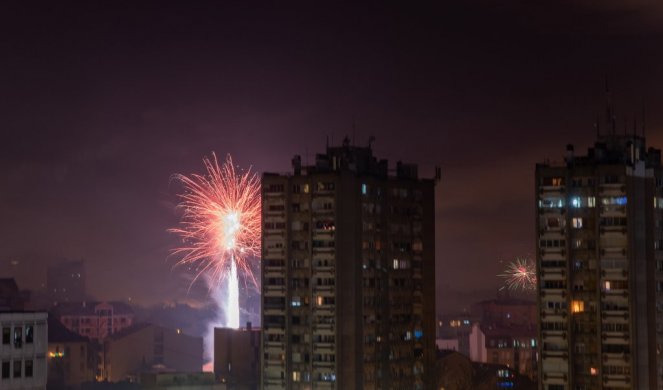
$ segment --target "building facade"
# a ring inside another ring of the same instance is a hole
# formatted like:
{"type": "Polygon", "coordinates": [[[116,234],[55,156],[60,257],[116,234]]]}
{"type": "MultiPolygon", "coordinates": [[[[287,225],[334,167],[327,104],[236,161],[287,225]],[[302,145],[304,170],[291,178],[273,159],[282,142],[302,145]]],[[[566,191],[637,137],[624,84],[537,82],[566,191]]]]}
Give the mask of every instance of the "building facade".
{"type": "Polygon", "coordinates": [[[214,328],[214,373],[217,381],[226,384],[228,390],[258,390],[260,383],[260,351],[261,329],[252,328],[249,322],[246,328],[239,329],[225,328],[214,328]]]}
{"type": "Polygon", "coordinates": [[[59,304],[53,312],[54,314],[65,327],[73,332],[96,341],[101,341],[113,334],[131,326],[133,324],[134,314],[133,309],[128,305],[122,302],[75,302],[69,303],[59,304]]]}
{"type": "Polygon", "coordinates": [[[0,348],[0,389],[45,389],[47,381],[47,366],[46,362],[47,346],[47,313],[27,312],[0,312],[0,328],[2,332],[0,348]]]}
{"type": "Polygon", "coordinates": [[[115,382],[127,380],[138,381],[141,374],[155,370],[165,370],[183,373],[193,373],[202,371],[203,361],[203,341],[201,337],[196,337],[183,334],[180,329],[171,329],[149,324],[137,324],[109,337],[104,343],[103,374],[103,379],[111,382],[115,382]]]}
{"type": "Polygon", "coordinates": [[[263,225],[262,246],[262,360],[261,379],[263,389],[353,389],[430,388],[434,383],[435,339],[434,180],[418,179],[416,166],[398,163],[395,174],[389,174],[387,161],[374,158],[370,147],[354,147],[346,139],[341,147],[328,147],[325,154],[318,154],[313,166],[302,166],[299,157],[294,157],[292,174],[264,174],[262,184],[263,225]]]}
{"type": "Polygon", "coordinates": [[[535,323],[517,325],[506,327],[492,325],[483,327],[482,332],[485,338],[484,342],[486,358],[486,363],[504,365],[508,367],[522,375],[534,380],[537,378],[537,352],[536,329],[535,323]]]}
{"type": "Polygon", "coordinates": [[[662,227],[663,195],[660,150],[646,148],[644,137],[615,135],[614,129],[611,134],[601,135],[585,156],[576,156],[572,145],[568,146],[564,163],[537,164],[535,193],[537,212],[536,222],[537,240],[538,301],[540,316],[539,332],[541,361],[540,388],[544,390],[615,389],[659,390],[663,388],[661,350],[663,304],[663,234],[662,227]]]}
{"type": "Polygon", "coordinates": [[[67,388],[78,388],[84,383],[94,381],[97,368],[97,350],[94,345],[90,340],[71,331],[64,327],[57,319],[49,317],[48,322],[48,388],[58,389],[67,388]]]}
{"type": "Polygon", "coordinates": [[[48,267],[47,272],[47,291],[52,305],[69,302],[80,302],[86,300],[86,277],[85,262],[82,260],[66,260],[48,267]]]}

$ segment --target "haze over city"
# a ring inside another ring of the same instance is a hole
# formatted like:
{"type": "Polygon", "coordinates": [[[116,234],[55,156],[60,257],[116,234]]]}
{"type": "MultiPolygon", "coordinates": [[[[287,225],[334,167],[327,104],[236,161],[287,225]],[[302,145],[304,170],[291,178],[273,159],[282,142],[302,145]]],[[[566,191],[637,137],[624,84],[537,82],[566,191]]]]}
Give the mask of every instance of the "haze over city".
{"type": "MultiPolygon", "coordinates": [[[[122,301],[142,308],[187,304],[182,312],[144,315],[199,319],[194,328],[202,335],[212,295],[208,284],[193,281],[195,271],[176,265],[180,257],[171,255],[182,240],[170,231],[182,220],[179,196],[185,189],[175,175],[204,173],[203,157],[231,155],[237,166],[257,174],[293,172],[293,156],[300,155],[302,166],[316,166],[316,155],[346,142],[353,147],[370,147],[374,157],[389,160],[389,174],[396,173],[396,162],[418,164],[418,179],[433,179],[439,166],[441,178],[434,188],[435,306],[437,316],[470,310],[472,304],[504,294],[504,279],[498,276],[516,257],[536,260],[538,233],[535,166],[546,161],[564,162],[567,144],[573,144],[577,155],[584,155],[614,114],[616,133],[645,136],[649,147],[663,148],[663,4],[653,1],[584,0],[535,3],[513,0],[498,2],[483,0],[473,2],[453,1],[434,4],[364,4],[180,2],[90,3],[29,3],[13,1],[0,4],[0,177],[0,277],[14,278],[19,287],[47,299],[47,268],[66,260],[84,260],[88,298],[98,301],[122,301]]],[[[250,311],[260,319],[259,294],[253,292],[250,311]]],[[[518,291],[511,295],[534,301],[538,294],[518,291]]]]}

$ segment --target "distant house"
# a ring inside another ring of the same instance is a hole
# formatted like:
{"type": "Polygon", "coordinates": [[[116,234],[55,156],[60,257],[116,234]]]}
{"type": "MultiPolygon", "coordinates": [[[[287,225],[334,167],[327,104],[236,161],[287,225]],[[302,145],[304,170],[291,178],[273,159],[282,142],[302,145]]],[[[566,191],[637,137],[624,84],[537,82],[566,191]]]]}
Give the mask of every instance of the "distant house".
{"type": "Polygon", "coordinates": [[[67,303],[59,304],[52,312],[66,328],[73,332],[96,341],[102,341],[107,337],[124,329],[129,327],[133,324],[134,316],[133,309],[128,304],[121,302],[79,302],[75,303],[67,303]]]}
{"type": "Polygon", "coordinates": [[[170,329],[151,324],[137,324],[110,336],[104,343],[103,362],[103,379],[113,382],[128,380],[137,381],[141,373],[157,371],[188,373],[201,372],[203,363],[203,338],[185,335],[178,329],[170,329]]]}
{"type": "Polygon", "coordinates": [[[97,355],[95,346],[89,339],[79,335],[69,330],[65,327],[56,318],[48,318],[48,389],[61,389],[67,387],[77,387],[86,382],[91,382],[95,380],[95,376],[97,365],[97,355]]]}

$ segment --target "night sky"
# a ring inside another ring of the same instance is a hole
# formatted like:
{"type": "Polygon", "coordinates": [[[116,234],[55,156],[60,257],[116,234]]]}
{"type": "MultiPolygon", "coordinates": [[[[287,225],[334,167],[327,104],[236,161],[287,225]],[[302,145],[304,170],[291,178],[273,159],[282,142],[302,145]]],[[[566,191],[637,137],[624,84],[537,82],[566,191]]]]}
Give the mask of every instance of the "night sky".
{"type": "Polygon", "coordinates": [[[178,239],[165,231],[179,221],[174,205],[179,187],[169,182],[173,173],[201,172],[203,155],[231,153],[238,164],[259,171],[288,171],[294,153],[311,163],[328,139],[337,145],[346,134],[359,146],[375,135],[374,152],[381,158],[419,163],[421,174],[432,177],[435,164],[442,167],[442,180],[437,189],[437,274],[440,308],[457,306],[460,292],[490,296],[499,286],[500,261],[534,253],[534,164],[548,158],[560,160],[569,141],[582,153],[594,141],[594,119],[604,112],[606,76],[616,105],[619,132],[636,118],[640,127],[644,101],[648,144],[663,148],[663,6],[643,1],[450,1],[431,8],[422,6],[390,7],[378,2],[364,6],[321,3],[247,5],[242,2],[121,2],[36,3],[7,1],[0,8],[0,276],[16,276],[21,287],[35,288],[45,281],[45,266],[61,258],[86,259],[90,292],[100,298],[123,299],[131,296],[135,302],[187,301],[188,278],[166,258],[178,239]]]}

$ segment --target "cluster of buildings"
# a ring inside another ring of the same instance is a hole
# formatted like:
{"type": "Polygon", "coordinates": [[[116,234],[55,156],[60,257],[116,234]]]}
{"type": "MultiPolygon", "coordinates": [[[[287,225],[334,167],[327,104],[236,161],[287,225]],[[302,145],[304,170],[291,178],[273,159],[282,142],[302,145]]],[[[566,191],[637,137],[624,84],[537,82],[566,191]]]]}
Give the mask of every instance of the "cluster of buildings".
{"type": "Polygon", "coordinates": [[[186,335],[179,329],[171,329],[153,324],[136,322],[133,308],[122,302],[75,301],[75,298],[85,297],[84,287],[78,290],[77,285],[84,286],[85,277],[80,262],[58,264],[59,270],[49,271],[48,285],[54,292],[50,308],[40,311],[28,310],[29,295],[21,292],[13,279],[0,279],[0,328],[2,332],[2,343],[0,347],[0,389],[70,389],[91,388],[96,383],[122,383],[121,388],[134,384],[136,388],[178,389],[185,385],[195,385],[202,389],[218,389],[213,373],[203,373],[203,338],[186,335]]]}
{"type": "Polygon", "coordinates": [[[262,298],[260,328],[215,329],[214,374],[202,374],[202,339],[185,335],[179,330],[135,322],[131,307],[119,302],[94,302],[77,299],[84,295],[84,273],[76,263],[60,272],[48,273],[55,307],[50,316],[16,310],[26,299],[9,280],[0,282],[0,325],[2,332],[0,383],[2,388],[38,388],[48,382],[72,387],[88,381],[126,381],[165,388],[189,381],[205,388],[252,389],[366,389],[537,388],[541,390],[663,390],[663,172],[659,150],[646,147],[643,136],[616,135],[614,131],[601,136],[586,155],[578,156],[570,145],[563,163],[545,162],[536,166],[536,255],[538,284],[535,302],[503,296],[475,304],[467,314],[435,318],[434,186],[439,178],[421,179],[416,165],[398,163],[391,171],[386,160],[374,158],[371,147],[354,147],[347,141],[316,156],[313,165],[303,165],[298,155],[292,160],[293,171],[286,174],[265,173],[262,181],[262,298]],[[466,379],[450,380],[461,372],[471,373],[466,379]],[[66,287],[56,282],[64,278],[66,287]]]}

